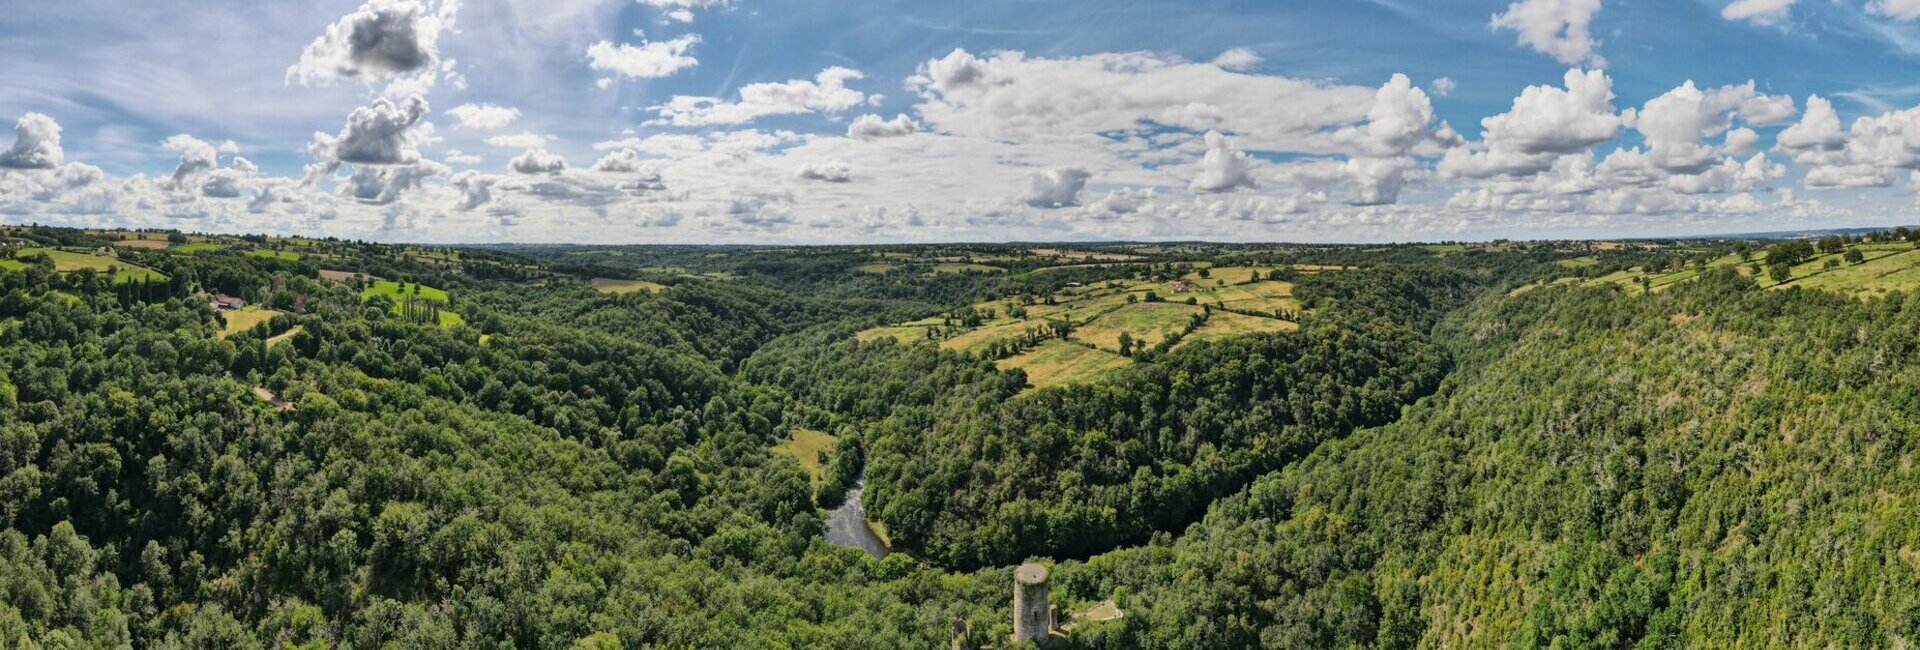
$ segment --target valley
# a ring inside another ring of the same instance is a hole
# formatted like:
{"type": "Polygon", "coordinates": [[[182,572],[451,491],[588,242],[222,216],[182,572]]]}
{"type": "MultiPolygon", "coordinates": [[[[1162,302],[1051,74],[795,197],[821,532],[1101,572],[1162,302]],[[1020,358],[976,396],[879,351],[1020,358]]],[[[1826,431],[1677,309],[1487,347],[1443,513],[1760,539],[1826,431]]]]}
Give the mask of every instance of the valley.
{"type": "Polygon", "coordinates": [[[1901,599],[1833,609],[1868,592],[1920,590],[1908,561],[1911,443],[1920,415],[1905,406],[1908,360],[1920,350],[1904,277],[1919,259],[1909,231],[1830,240],[1702,240],[1362,246],[1215,244],[990,245],[903,247],[422,247],[317,239],[20,227],[7,229],[0,293],[0,548],[0,630],[6,638],[189,647],[271,641],[299,646],[436,645],[574,646],[595,638],[666,647],[918,647],[947,645],[957,618],[980,640],[1009,636],[1012,570],[1035,561],[1051,571],[1063,647],[1113,648],[1551,645],[1580,639],[1671,646],[1702,639],[1818,641],[1902,636],[1901,599]]]}

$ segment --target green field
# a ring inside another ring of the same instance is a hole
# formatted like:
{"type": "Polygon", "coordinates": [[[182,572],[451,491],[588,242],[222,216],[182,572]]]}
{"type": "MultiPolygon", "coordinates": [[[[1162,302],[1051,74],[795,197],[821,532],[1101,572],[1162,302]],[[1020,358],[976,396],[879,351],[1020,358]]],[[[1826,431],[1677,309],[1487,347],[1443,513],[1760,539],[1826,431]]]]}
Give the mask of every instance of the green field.
{"type": "Polygon", "coordinates": [[[854,267],[855,271],[863,273],[880,274],[891,272],[901,267],[897,264],[885,263],[869,263],[854,267]]]}
{"type": "Polygon", "coordinates": [[[927,340],[927,328],[943,326],[943,319],[935,317],[896,325],[873,328],[856,334],[856,339],[864,342],[868,342],[886,338],[892,338],[904,343],[927,340]]]}
{"type": "Polygon", "coordinates": [[[99,272],[113,271],[115,282],[123,282],[131,280],[164,280],[168,278],[165,274],[114,258],[92,254],[46,248],[22,248],[17,253],[18,258],[25,258],[44,253],[54,261],[56,271],[67,272],[89,269],[99,272]]]}
{"type": "Polygon", "coordinates": [[[1076,340],[1092,344],[1105,350],[1118,351],[1120,334],[1128,333],[1139,347],[1151,347],[1159,342],[1176,336],[1184,330],[1192,316],[1201,313],[1202,308],[1183,304],[1182,303],[1141,303],[1123,306],[1100,316],[1074,330],[1072,337],[1076,340]]]}
{"type": "Polygon", "coordinates": [[[937,274],[982,273],[1004,273],[1005,269],[988,265],[973,263],[948,262],[936,264],[931,267],[931,272],[937,274]]]}
{"type": "Polygon", "coordinates": [[[290,340],[304,330],[302,326],[297,325],[284,332],[273,336],[267,339],[266,344],[271,347],[290,340]]]}
{"type": "MultiPolygon", "coordinates": [[[[406,299],[412,297],[438,302],[444,305],[450,303],[450,297],[444,290],[415,283],[405,283],[384,280],[375,282],[363,289],[361,294],[363,300],[378,296],[388,297],[394,302],[396,313],[400,310],[406,299]]],[[[438,312],[439,323],[443,328],[465,323],[464,319],[458,313],[441,308],[438,312]]]]}
{"type": "Polygon", "coordinates": [[[603,293],[618,294],[626,294],[640,292],[656,293],[667,290],[667,286],[656,283],[642,280],[627,280],[604,278],[595,278],[590,281],[590,285],[596,290],[603,293]]]}
{"type": "Polygon", "coordinates": [[[251,256],[292,261],[298,261],[302,256],[298,253],[287,251],[279,251],[268,249],[248,249],[246,254],[251,256]]]}
{"type": "MultiPolygon", "coordinates": [[[[1184,332],[1194,316],[1203,313],[1205,305],[1259,313],[1302,311],[1300,302],[1292,296],[1293,283],[1256,279],[1270,277],[1273,266],[1228,266],[1209,269],[1208,278],[1200,278],[1197,270],[1187,272],[1182,281],[1191,286],[1175,286],[1180,281],[1109,280],[1055,290],[1051,306],[1033,295],[974,303],[971,309],[989,316],[976,327],[948,329],[947,320],[939,316],[863,330],[855,336],[862,341],[892,338],[904,344],[937,340],[942,349],[978,353],[1001,341],[1025,338],[1028,331],[1053,321],[1074,326],[1068,341],[1048,340],[1035,349],[998,362],[1002,368],[1026,367],[1037,386],[1103,378],[1115,360],[1132,363],[1116,354],[1122,332],[1135,340],[1135,349],[1144,350],[1184,332]],[[1161,302],[1146,302],[1148,292],[1160,297],[1161,302]],[[1016,308],[1026,312],[1020,317],[1009,316],[1016,308]],[[1092,373],[1087,377],[1075,377],[1080,372],[1092,373]]],[[[1299,329],[1297,323],[1264,316],[1234,313],[1215,308],[1209,322],[1193,332],[1199,340],[1299,329]]]]}
{"type": "Polygon", "coordinates": [[[209,242],[192,242],[190,243],[182,244],[169,249],[175,252],[189,254],[193,254],[220,250],[223,246],[209,242]]]}
{"type": "Polygon", "coordinates": [[[1860,264],[1843,263],[1833,270],[1825,270],[1823,261],[1795,267],[1795,279],[1783,285],[1832,290],[1858,297],[1882,295],[1896,290],[1909,291],[1920,288],[1920,250],[1909,249],[1901,251],[1863,251],[1868,260],[1860,264]]]}
{"type": "Polygon", "coordinates": [[[15,259],[0,259],[0,270],[10,271],[22,269],[27,267],[28,263],[15,259]]]}
{"type": "Polygon", "coordinates": [[[1128,358],[1068,341],[1050,339],[1028,352],[996,362],[996,366],[1004,370],[1021,369],[1026,372],[1029,385],[1037,388],[1078,383],[1097,382],[1134,363],[1128,358]]]}
{"type": "Polygon", "coordinates": [[[1293,331],[1299,329],[1299,324],[1290,321],[1218,311],[1214,311],[1209,317],[1207,322],[1189,334],[1183,342],[1191,340],[1211,340],[1251,334],[1286,331],[1293,331]]]}
{"type": "Polygon", "coordinates": [[[449,296],[444,290],[415,283],[405,283],[382,280],[373,283],[362,290],[362,298],[366,299],[375,296],[386,296],[398,302],[410,296],[439,301],[445,303],[450,302],[449,296]]]}
{"type": "MultiPolygon", "coordinates": [[[[1913,270],[1920,265],[1920,252],[1911,243],[1858,244],[1865,261],[1859,264],[1845,263],[1842,253],[1821,254],[1792,267],[1792,276],[1786,283],[1776,283],[1764,272],[1754,280],[1763,288],[1780,289],[1799,287],[1830,290],[1860,298],[1887,294],[1892,291],[1920,289],[1920,271],[1913,270]],[[1830,259],[1839,265],[1829,270],[1826,266],[1830,259]]],[[[1575,280],[1586,286],[1598,286],[1610,283],[1620,285],[1630,293],[1642,291],[1644,278],[1646,288],[1659,292],[1700,276],[1701,270],[1695,266],[1688,266],[1682,270],[1659,274],[1648,274],[1640,266],[1581,281],[1577,278],[1559,278],[1552,285],[1575,280]]],[[[1763,255],[1756,252],[1749,258],[1729,254],[1712,259],[1705,264],[1708,270],[1730,267],[1745,275],[1752,276],[1751,265],[1762,261],[1763,255]]],[[[1513,290],[1514,296],[1536,285],[1529,284],[1513,290]]]]}
{"type": "Polygon", "coordinates": [[[220,312],[224,325],[220,334],[222,338],[250,330],[262,323],[268,322],[284,312],[250,307],[241,310],[220,312]]]}
{"type": "Polygon", "coordinates": [[[1187,273],[1183,276],[1184,280],[1199,285],[1211,287],[1222,281],[1229,285],[1264,280],[1270,277],[1275,268],[1270,266],[1251,267],[1247,266],[1208,268],[1203,278],[1202,272],[1198,270],[1187,273]]]}
{"type": "Polygon", "coordinates": [[[976,352],[999,341],[1024,338],[1030,330],[1044,328],[1046,324],[1038,320],[1021,320],[984,326],[948,339],[939,343],[942,349],[976,352]]]}
{"type": "Polygon", "coordinates": [[[816,483],[822,479],[825,469],[822,459],[823,453],[830,456],[837,438],[827,433],[809,429],[795,428],[792,439],[774,446],[773,452],[793,457],[816,483]]]}

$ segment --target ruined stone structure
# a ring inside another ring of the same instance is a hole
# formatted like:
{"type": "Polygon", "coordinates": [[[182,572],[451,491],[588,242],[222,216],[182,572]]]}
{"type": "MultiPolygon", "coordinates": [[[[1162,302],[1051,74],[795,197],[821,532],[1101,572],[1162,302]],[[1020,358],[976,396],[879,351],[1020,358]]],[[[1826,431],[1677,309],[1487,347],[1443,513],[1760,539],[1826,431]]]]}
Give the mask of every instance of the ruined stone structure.
{"type": "Polygon", "coordinates": [[[950,650],[974,650],[971,640],[972,635],[971,626],[965,619],[955,618],[952,624],[952,638],[950,650]]]}
{"type": "Polygon", "coordinates": [[[1049,640],[1053,621],[1053,614],[1049,599],[1049,572],[1044,566],[1029,563],[1019,566],[1015,572],[1014,615],[1014,640],[1045,643],[1049,640]]]}

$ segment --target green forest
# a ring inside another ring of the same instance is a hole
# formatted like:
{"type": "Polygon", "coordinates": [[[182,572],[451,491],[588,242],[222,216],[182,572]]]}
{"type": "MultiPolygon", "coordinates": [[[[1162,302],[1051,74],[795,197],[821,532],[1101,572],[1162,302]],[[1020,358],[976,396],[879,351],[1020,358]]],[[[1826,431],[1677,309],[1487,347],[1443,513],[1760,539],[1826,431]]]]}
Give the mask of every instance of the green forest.
{"type": "Polygon", "coordinates": [[[1857,232],[1793,239],[1322,246],[1262,244],[935,245],[800,247],[580,246],[433,247],[316,239],[33,227],[0,228],[0,648],[927,648],[964,647],[1031,648],[1012,641],[1014,567],[1031,561],[1050,567],[1058,648],[1906,647],[1920,636],[1920,230],[1857,232]],[[835,537],[848,518],[887,547],[875,554],[835,537]]]}

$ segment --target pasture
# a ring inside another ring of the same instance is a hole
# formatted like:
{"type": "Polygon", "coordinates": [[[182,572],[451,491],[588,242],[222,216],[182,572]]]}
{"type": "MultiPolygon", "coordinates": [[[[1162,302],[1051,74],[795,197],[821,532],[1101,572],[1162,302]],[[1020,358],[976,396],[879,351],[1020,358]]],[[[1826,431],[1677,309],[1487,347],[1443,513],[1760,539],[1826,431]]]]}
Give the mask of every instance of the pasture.
{"type": "Polygon", "coordinates": [[[959,262],[946,262],[934,264],[929,271],[934,274],[990,273],[1004,273],[1006,269],[982,264],[959,262]]]}
{"type": "Polygon", "coordinates": [[[1205,323],[1187,335],[1183,342],[1194,340],[1211,340],[1244,335],[1297,330],[1301,326],[1297,323],[1278,319],[1246,315],[1222,311],[1214,311],[1205,323]]]}
{"type": "Polygon", "coordinates": [[[409,283],[381,280],[373,283],[362,290],[362,298],[366,299],[375,296],[386,296],[398,302],[408,297],[414,297],[446,303],[450,301],[448,294],[444,290],[416,283],[409,283]]]}
{"type": "Polygon", "coordinates": [[[1106,313],[1075,329],[1072,336],[1076,340],[1092,344],[1105,350],[1119,351],[1121,334],[1128,334],[1134,342],[1135,349],[1150,347],[1162,341],[1181,336],[1193,317],[1202,313],[1202,308],[1178,303],[1161,302],[1125,305],[1106,313]]]}
{"type": "MultiPolygon", "coordinates": [[[[368,285],[361,291],[362,301],[377,296],[384,296],[393,301],[395,313],[401,313],[409,298],[424,300],[446,305],[451,303],[449,294],[445,290],[416,283],[409,283],[381,280],[368,285]]],[[[458,313],[445,309],[438,309],[437,314],[438,324],[442,327],[450,327],[465,323],[464,319],[458,313]]]]}
{"type": "Polygon", "coordinates": [[[641,280],[628,280],[605,278],[594,278],[589,283],[597,292],[613,294],[627,294],[640,292],[655,293],[666,291],[668,287],[657,283],[641,280]]]}
{"type": "Polygon", "coordinates": [[[793,457],[814,482],[822,480],[826,468],[822,458],[830,459],[832,451],[837,440],[833,435],[817,430],[795,428],[792,434],[792,438],[773,447],[775,453],[793,457]]]}
{"type": "Polygon", "coordinates": [[[112,257],[50,248],[22,248],[17,251],[17,256],[22,259],[43,254],[52,259],[57,272],[71,272],[85,269],[103,273],[112,272],[115,283],[136,280],[164,280],[168,278],[165,274],[112,257]]]}
{"type": "Polygon", "coordinates": [[[295,252],[256,248],[247,250],[246,254],[250,256],[291,261],[297,261],[301,259],[301,255],[295,252]]]}
{"type": "Polygon", "coordinates": [[[1025,353],[997,361],[996,366],[1002,370],[1021,369],[1026,373],[1029,385],[1035,388],[1101,381],[1133,363],[1126,357],[1072,342],[1052,339],[1025,353]]]}
{"type": "Polygon", "coordinates": [[[1028,332],[1057,323],[1072,327],[1067,340],[1045,339],[1035,347],[996,362],[1000,368],[1023,368],[1035,386],[1098,380],[1133,361],[1118,354],[1122,333],[1134,342],[1132,350],[1143,351],[1186,334],[1194,319],[1214,307],[1208,321],[1189,334],[1199,340],[1297,330],[1298,323],[1268,316],[1277,312],[1298,313],[1302,310],[1291,283],[1253,278],[1270,277],[1274,267],[1241,266],[1210,269],[1208,277],[1193,281],[1124,279],[1103,281],[1055,290],[1050,305],[1040,296],[1029,295],[974,303],[972,309],[986,316],[974,327],[951,325],[944,315],[863,330],[855,335],[858,341],[872,341],[890,338],[904,344],[931,342],[946,350],[977,354],[994,350],[997,342],[1028,339],[1028,332]]]}
{"type": "Polygon", "coordinates": [[[984,326],[945,340],[939,344],[942,349],[977,352],[996,342],[1024,338],[1030,330],[1045,328],[1045,323],[1038,320],[1019,320],[984,326]]]}
{"type": "Polygon", "coordinates": [[[250,307],[242,310],[226,311],[219,312],[224,324],[220,334],[223,339],[238,333],[249,331],[261,324],[268,322],[284,312],[250,307]]]}

